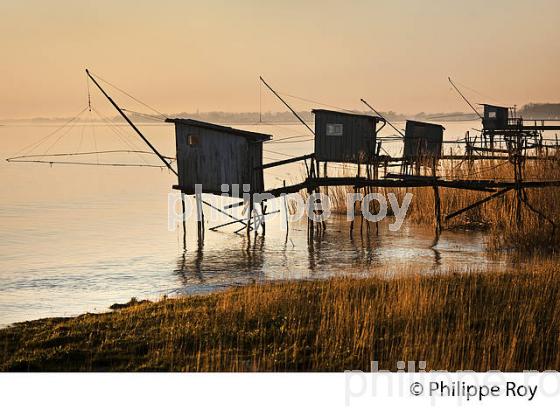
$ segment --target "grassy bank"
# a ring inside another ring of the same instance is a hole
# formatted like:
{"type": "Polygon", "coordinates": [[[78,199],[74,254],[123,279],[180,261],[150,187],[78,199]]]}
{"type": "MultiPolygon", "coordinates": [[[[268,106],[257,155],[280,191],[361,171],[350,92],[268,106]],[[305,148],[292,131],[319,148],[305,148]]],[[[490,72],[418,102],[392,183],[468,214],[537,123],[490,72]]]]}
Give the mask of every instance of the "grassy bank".
{"type": "Polygon", "coordinates": [[[347,369],[369,370],[372,359],[380,362],[380,368],[395,370],[398,360],[426,360],[428,369],[469,369],[482,371],[493,369],[508,371],[560,369],[560,268],[551,264],[529,272],[505,274],[472,274],[431,277],[410,276],[393,279],[363,278],[341,278],[322,281],[300,281],[248,286],[210,295],[161,300],[156,303],[144,303],[103,314],[88,314],[73,318],[46,319],[18,324],[0,331],[0,370],[86,371],[93,370],[263,371],[341,371],[347,369]]]}

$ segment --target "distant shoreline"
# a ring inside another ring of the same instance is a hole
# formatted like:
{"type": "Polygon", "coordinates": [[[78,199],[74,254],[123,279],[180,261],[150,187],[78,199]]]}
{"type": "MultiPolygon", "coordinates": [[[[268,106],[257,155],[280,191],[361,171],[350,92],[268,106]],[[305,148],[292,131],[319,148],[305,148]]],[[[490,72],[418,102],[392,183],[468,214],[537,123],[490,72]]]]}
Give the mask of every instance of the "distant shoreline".
{"type": "MultiPolygon", "coordinates": [[[[252,122],[244,122],[240,121],[232,122],[224,122],[216,121],[217,123],[232,126],[255,126],[278,125],[300,125],[301,123],[297,121],[274,121],[252,122]]],[[[31,121],[18,120],[7,124],[0,124],[0,126],[56,126],[68,122],[63,120],[31,121]]],[[[171,127],[174,125],[164,122],[144,121],[134,121],[135,124],[147,126],[167,126],[171,127]]],[[[447,123],[452,122],[469,122],[476,121],[476,118],[464,119],[460,118],[450,119],[440,120],[439,122],[447,123]]],[[[106,123],[98,121],[88,121],[86,122],[76,122],[76,124],[88,124],[106,126],[106,123]]],[[[116,126],[130,126],[123,120],[115,118],[114,121],[116,126]]],[[[402,123],[406,121],[406,119],[393,119],[392,122],[398,123],[402,123]]],[[[315,122],[309,119],[308,123],[312,124],[315,122]]],[[[184,117],[188,119],[193,117],[184,117]]],[[[410,119],[414,119],[412,116],[410,119]]]]}
{"type": "MultiPolygon", "coordinates": [[[[260,116],[259,113],[178,113],[166,115],[167,118],[189,118],[203,121],[223,124],[238,125],[281,124],[289,125],[299,123],[290,112],[267,113],[260,116]]],[[[384,117],[391,121],[399,122],[411,119],[429,121],[441,121],[445,122],[456,121],[465,121],[478,120],[478,117],[473,114],[465,113],[441,113],[427,114],[423,113],[411,115],[391,113],[382,113],[384,117]]],[[[65,123],[73,119],[69,117],[57,117],[55,118],[34,118],[6,119],[2,120],[5,125],[12,125],[23,124],[27,125],[40,124],[56,124],[65,123]]],[[[129,116],[133,122],[141,124],[159,124],[165,121],[163,117],[160,119],[130,114],[129,116]]],[[[297,113],[307,122],[313,122],[314,118],[310,111],[302,111],[297,113]]],[[[112,122],[126,124],[123,118],[119,116],[114,116],[107,119],[112,122]]],[[[79,121],[79,123],[93,123],[106,124],[102,119],[90,121],[79,121]]],[[[364,111],[360,114],[374,115],[373,113],[364,111]]]]}
{"type": "MultiPolygon", "coordinates": [[[[259,112],[253,111],[241,112],[209,111],[207,112],[183,112],[164,114],[152,114],[129,112],[129,116],[134,122],[147,124],[152,123],[158,123],[164,120],[164,116],[168,118],[189,118],[204,121],[225,124],[251,125],[263,122],[278,124],[296,124],[297,122],[290,111],[271,112],[273,111],[259,112]]],[[[420,120],[430,122],[449,122],[479,120],[479,116],[472,112],[439,112],[431,113],[421,112],[413,114],[398,113],[393,111],[381,112],[382,116],[390,121],[420,120]]],[[[517,114],[529,121],[534,118],[541,119],[560,120],[560,103],[527,103],[517,110],[517,114]]],[[[72,117],[34,117],[30,118],[23,118],[1,119],[5,126],[7,122],[11,124],[24,123],[30,124],[37,123],[58,123],[71,121],[72,117]]],[[[297,113],[303,120],[313,122],[313,115],[310,110],[302,110],[297,113]]],[[[121,116],[114,115],[107,119],[113,122],[120,122],[125,123],[121,116]]],[[[374,115],[373,111],[350,111],[362,114],[374,115]]],[[[91,122],[96,123],[103,123],[102,118],[91,122]]]]}

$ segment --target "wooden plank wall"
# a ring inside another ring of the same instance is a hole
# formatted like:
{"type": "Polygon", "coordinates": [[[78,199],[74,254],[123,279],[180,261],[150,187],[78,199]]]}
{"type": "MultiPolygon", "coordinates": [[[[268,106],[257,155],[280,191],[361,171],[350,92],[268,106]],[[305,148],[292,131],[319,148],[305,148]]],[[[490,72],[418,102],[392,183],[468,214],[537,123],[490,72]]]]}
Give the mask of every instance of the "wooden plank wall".
{"type": "Polygon", "coordinates": [[[317,161],[364,163],[365,158],[369,155],[371,159],[375,152],[376,142],[375,119],[364,117],[354,117],[342,114],[327,112],[319,112],[315,114],[315,154],[317,161]],[[343,124],[343,136],[326,136],[327,123],[334,123],[343,124]]]}
{"type": "Polygon", "coordinates": [[[184,189],[185,193],[192,194],[195,189],[195,184],[202,184],[203,192],[208,193],[221,194],[221,184],[239,184],[242,192],[242,184],[251,184],[256,193],[264,191],[262,170],[254,170],[255,166],[262,165],[262,143],[254,142],[244,137],[229,134],[224,132],[183,124],[176,124],[177,159],[179,175],[179,185],[184,189]],[[198,138],[198,144],[188,146],[187,139],[190,134],[198,138]]]}

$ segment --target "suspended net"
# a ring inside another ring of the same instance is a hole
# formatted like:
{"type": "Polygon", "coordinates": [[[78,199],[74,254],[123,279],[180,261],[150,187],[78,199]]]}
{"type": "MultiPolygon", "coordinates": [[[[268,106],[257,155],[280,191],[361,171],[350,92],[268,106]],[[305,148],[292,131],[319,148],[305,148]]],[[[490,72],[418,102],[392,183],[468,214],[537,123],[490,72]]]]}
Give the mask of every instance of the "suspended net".
{"type": "MultiPolygon", "coordinates": [[[[103,115],[92,106],[88,80],[88,105],[69,120],[38,140],[26,146],[6,160],[10,162],[61,165],[101,166],[110,167],[141,167],[165,169],[166,167],[157,156],[155,152],[145,149],[146,145],[136,136],[130,135],[130,129],[114,122],[108,117],[103,115]],[[103,131],[103,135],[99,136],[96,132],[100,127],[103,131]],[[107,135],[106,130],[110,130],[109,139],[107,135]]],[[[144,104],[124,91],[107,82],[111,86],[138,102],[154,111],[157,115],[145,114],[137,111],[125,110],[141,118],[148,118],[152,121],[163,121],[166,117],[154,109],[144,104]]],[[[176,160],[171,157],[161,156],[170,164],[176,160]]]]}

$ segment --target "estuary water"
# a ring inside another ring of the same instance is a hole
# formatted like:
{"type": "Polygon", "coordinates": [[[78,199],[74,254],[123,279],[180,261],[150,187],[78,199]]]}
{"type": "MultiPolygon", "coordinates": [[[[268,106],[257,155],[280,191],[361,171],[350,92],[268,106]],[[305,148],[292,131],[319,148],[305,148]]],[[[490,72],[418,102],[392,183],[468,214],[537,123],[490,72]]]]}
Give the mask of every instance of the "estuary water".
{"type": "MultiPolygon", "coordinates": [[[[106,311],[112,303],[129,301],[131,297],[155,299],[164,295],[188,294],[213,291],[237,285],[269,280],[321,278],[345,274],[368,275],[390,275],[405,271],[425,273],[442,272],[456,268],[499,269],[504,266],[504,259],[491,259],[484,251],[484,235],[473,232],[444,232],[437,246],[432,247],[434,239],[431,230],[405,223],[398,232],[391,232],[383,221],[378,233],[360,234],[357,228],[351,237],[348,223],[343,216],[330,218],[325,236],[308,243],[305,223],[293,223],[287,235],[281,218],[276,213],[267,224],[267,236],[248,239],[244,232],[236,234],[239,224],[215,232],[207,231],[203,245],[197,242],[194,217],[187,222],[186,249],[180,224],[168,224],[168,203],[175,177],[169,171],[147,167],[124,167],[5,162],[5,158],[23,154],[37,155],[108,150],[146,150],[141,140],[125,125],[85,124],[77,123],[56,133],[60,125],[28,124],[5,125],[0,128],[0,280],[0,325],[46,317],[106,311]]],[[[308,136],[265,144],[265,162],[313,152],[313,143],[308,136]]],[[[157,159],[148,154],[119,153],[57,158],[62,161],[159,165],[157,159]]],[[[168,156],[175,156],[174,126],[167,124],[142,124],[141,128],[159,150],[168,156]]],[[[282,181],[295,182],[301,179],[302,165],[295,164],[265,171],[266,187],[280,186],[282,181]]],[[[257,124],[238,127],[271,134],[277,139],[306,134],[301,125],[257,124]]],[[[460,139],[474,123],[454,123],[447,126],[446,139],[460,139]]],[[[399,143],[383,144],[386,150],[398,155],[399,143]]],[[[284,205],[280,200],[270,201],[269,211],[279,210],[284,205]]],[[[229,221],[223,216],[217,221],[207,222],[207,226],[229,221]]],[[[205,199],[216,203],[215,198],[205,195],[205,199]]]]}

